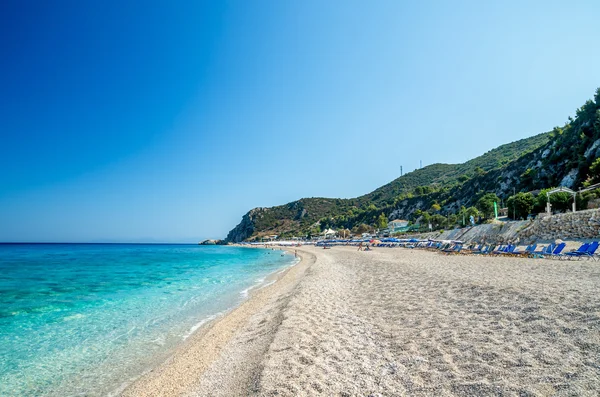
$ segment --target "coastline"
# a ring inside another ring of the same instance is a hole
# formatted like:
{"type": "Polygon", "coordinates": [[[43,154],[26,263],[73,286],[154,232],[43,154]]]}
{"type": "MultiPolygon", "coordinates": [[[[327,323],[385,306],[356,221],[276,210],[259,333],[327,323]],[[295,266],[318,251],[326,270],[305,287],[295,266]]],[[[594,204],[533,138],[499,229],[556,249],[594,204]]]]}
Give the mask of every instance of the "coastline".
{"type": "Polygon", "coordinates": [[[600,280],[596,262],[457,255],[446,255],[419,249],[383,248],[357,252],[356,247],[336,247],[326,250],[308,246],[299,248],[303,261],[288,270],[273,284],[256,292],[241,306],[197,332],[170,360],[141,378],[125,391],[126,396],[259,396],[338,395],[351,396],[374,395],[456,396],[473,395],[594,395],[600,382],[600,369],[595,363],[600,351],[597,335],[600,331],[600,297],[597,293],[600,280]]]}
{"type": "MultiPolygon", "coordinates": [[[[199,382],[203,374],[221,357],[223,352],[234,340],[237,332],[247,327],[252,317],[266,310],[281,308],[281,304],[297,284],[315,260],[315,255],[299,248],[297,261],[292,264],[267,276],[263,282],[246,290],[247,298],[241,304],[224,313],[217,314],[213,317],[203,321],[165,361],[136,378],[131,380],[111,394],[118,396],[178,396],[192,393],[200,387],[199,382]]],[[[235,388],[240,388],[240,383],[251,385],[253,372],[244,370],[239,373],[235,380],[238,384],[235,388]]],[[[249,350],[256,350],[254,357],[261,358],[264,351],[264,340],[256,340],[249,350]]],[[[282,250],[292,254],[290,250],[282,250]]],[[[260,328],[265,328],[263,322],[260,328]]]]}

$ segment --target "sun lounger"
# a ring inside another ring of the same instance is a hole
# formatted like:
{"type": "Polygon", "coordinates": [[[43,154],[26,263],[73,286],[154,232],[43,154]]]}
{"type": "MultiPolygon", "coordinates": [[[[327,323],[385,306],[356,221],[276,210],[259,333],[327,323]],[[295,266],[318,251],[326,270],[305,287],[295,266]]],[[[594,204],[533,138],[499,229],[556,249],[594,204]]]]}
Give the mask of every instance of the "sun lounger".
{"type": "Polygon", "coordinates": [[[561,259],[562,258],[566,256],[563,254],[561,254],[562,250],[565,248],[566,244],[566,243],[563,242],[556,246],[556,247],[553,251],[548,254],[547,255],[548,258],[557,258],[561,259]]]}
{"type": "Polygon", "coordinates": [[[580,247],[577,251],[573,251],[565,254],[566,257],[573,258],[579,258],[577,259],[586,258],[590,258],[595,259],[594,255],[597,249],[598,249],[599,243],[596,241],[589,244],[585,244],[580,247]]]}
{"type": "Polygon", "coordinates": [[[497,246],[495,245],[490,245],[490,246],[486,252],[482,252],[483,255],[488,255],[492,254],[495,250],[497,246]]]}
{"type": "Polygon", "coordinates": [[[459,254],[462,248],[462,244],[456,244],[452,247],[449,247],[441,251],[444,253],[447,254],[459,254]]]}
{"type": "Polygon", "coordinates": [[[432,245],[432,246],[427,248],[428,250],[437,251],[435,250],[440,250],[446,248],[447,244],[443,244],[442,242],[439,242],[432,245]]]}
{"type": "Polygon", "coordinates": [[[530,244],[523,250],[522,251],[518,250],[513,251],[512,255],[515,256],[528,256],[532,254],[535,250],[537,246],[537,244],[530,244]]]}
{"type": "Polygon", "coordinates": [[[498,253],[498,255],[513,255],[514,252],[516,248],[516,245],[509,244],[505,249],[505,250],[498,253]]]}
{"type": "Polygon", "coordinates": [[[459,253],[466,254],[470,254],[481,251],[482,247],[483,249],[483,244],[480,244],[478,247],[477,244],[472,244],[465,248],[461,249],[461,252],[459,253]]]}
{"type": "Polygon", "coordinates": [[[489,253],[491,255],[498,255],[502,253],[508,252],[509,248],[510,250],[511,245],[505,245],[507,246],[501,245],[498,249],[494,250],[489,253]]]}
{"type": "Polygon", "coordinates": [[[426,246],[425,249],[430,250],[434,250],[438,249],[441,245],[443,243],[439,242],[432,242],[432,244],[426,246]]]}
{"type": "Polygon", "coordinates": [[[600,245],[600,243],[598,242],[593,242],[590,246],[590,247],[586,253],[585,257],[587,257],[592,259],[597,260],[596,254],[595,254],[598,249],[600,245]]]}
{"type": "Polygon", "coordinates": [[[439,251],[443,251],[450,248],[452,245],[449,243],[445,243],[443,244],[439,247],[436,249],[439,251]]]}
{"type": "Polygon", "coordinates": [[[565,253],[565,256],[570,258],[573,257],[577,257],[585,253],[589,247],[590,245],[590,243],[584,243],[576,250],[565,253]]]}
{"type": "Polygon", "coordinates": [[[480,244],[479,247],[476,248],[472,250],[466,251],[463,253],[468,254],[479,254],[483,251],[488,249],[488,246],[484,244],[480,244]]]}
{"type": "Polygon", "coordinates": [[[494,251],[496,247],[497,246],[492,244],[485,247],[479,252],[473,252],[473,254],[486,255],[487,255],[494,251]]]}
{"type": "Polygon", "coordinates": [[[554,250],[555,246],[554,244],[549,244],[548,246],[544,247],[539,251],[533,251],[531,257],[536,258],[543,258],[544,256],[549,254],[554,250]]]}

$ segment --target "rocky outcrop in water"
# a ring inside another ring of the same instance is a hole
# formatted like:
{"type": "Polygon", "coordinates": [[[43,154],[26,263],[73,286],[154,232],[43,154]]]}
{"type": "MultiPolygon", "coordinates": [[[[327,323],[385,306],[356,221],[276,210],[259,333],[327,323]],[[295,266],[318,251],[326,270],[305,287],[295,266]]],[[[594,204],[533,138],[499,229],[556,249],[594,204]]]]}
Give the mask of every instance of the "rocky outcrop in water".
{"type": "Polygon", "coordinates": [[[222,240],[216,239],[208,239],[200,242],[199,241],[199,245],[223,245],[226,243],[222,240]]]}

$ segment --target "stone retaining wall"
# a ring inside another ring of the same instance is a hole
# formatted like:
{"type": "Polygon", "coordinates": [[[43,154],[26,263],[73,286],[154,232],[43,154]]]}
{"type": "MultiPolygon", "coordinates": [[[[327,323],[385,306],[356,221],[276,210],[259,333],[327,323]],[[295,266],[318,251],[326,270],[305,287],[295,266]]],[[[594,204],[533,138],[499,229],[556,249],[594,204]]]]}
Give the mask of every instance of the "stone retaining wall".
{"type": "Polygon", "coordinates": [[[557,214],[550,216],[541,213],[528,227],[517,234],[522,239],[549,240],[560,239],[566,240],[571,239],[598,239],[600,236],[600,209],[586,210],[561,214],[557,214]]]}
{"type": "Polygon", "coordinates": [[[479,242],[484,241],[491,243],[503,243],[515,240],[519,231],[523,229],[531,223],[528,221],[513,221],[509,222],[497,222],[489,224],[483,224],[471,227],[449,230],[442,232],[421,233],[418,238],[429,238],[439,240],[458,240],[468,242],[479,242]]]}
{"type": "Polygon", "coordinates": [[[518,240],[523,243],[531,241],[553,241],[557,239],[567,240],[584,239],[600,239],[600,209],[586,210],[553,215],[539,214],[534,221],[521,221],[499,222],[479,225],[472,227],[449,230],[442,232],[423,233],[415,236],[421,238],[429,238],[443,240],[459,240],[467,242],[480,242],[484,240],[491,243],[504,243],[518,240]]]}

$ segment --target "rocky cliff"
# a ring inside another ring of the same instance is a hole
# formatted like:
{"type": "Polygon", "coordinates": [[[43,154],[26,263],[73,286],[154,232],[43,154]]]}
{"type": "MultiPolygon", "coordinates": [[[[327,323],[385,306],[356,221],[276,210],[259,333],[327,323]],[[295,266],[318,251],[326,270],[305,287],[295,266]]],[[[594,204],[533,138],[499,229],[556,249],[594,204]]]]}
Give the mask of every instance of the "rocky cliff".
{"type": "Polygon", "coordinates": [[[242,221],[233,229],[229,232],[225,240],[228,242],[235,243],[241,242],[247,239],[254,234],[255,226],[254,221],[257,216],[263,209],[261,208],[257,208],[250,211],[242,217],[242,221]]]}

